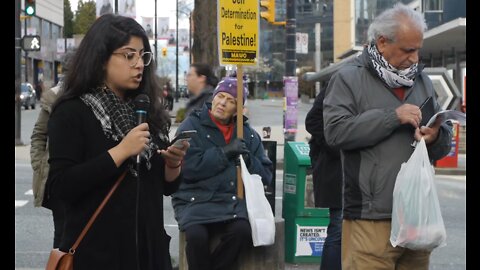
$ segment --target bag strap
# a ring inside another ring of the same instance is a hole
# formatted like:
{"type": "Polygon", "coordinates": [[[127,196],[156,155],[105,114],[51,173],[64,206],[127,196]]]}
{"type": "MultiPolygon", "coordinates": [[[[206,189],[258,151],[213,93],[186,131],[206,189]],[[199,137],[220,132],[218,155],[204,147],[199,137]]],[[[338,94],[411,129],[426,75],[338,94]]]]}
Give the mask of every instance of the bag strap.
{"type": "Polygon", "coordinates": [[[127,171],[126,169],[121,176],[118,179],[111,189],[102,202],[96,210],[86,225],[77,239],[73,245],[69,250],[69,254],[74,254],[76,249],[92,225],[95,220],[106,204],[114,192],[126,175],[127,171]]]}

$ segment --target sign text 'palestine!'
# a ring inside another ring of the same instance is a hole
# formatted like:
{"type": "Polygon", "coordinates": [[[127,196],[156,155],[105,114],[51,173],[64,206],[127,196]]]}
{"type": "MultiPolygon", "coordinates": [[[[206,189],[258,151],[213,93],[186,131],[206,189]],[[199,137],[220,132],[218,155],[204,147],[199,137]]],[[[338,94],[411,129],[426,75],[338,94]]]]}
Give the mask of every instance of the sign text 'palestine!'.
{"type": "Polygon", "coordinates": [[[257,57],[258,46],[257,42],[258,38],[258,9],[253,9],[248,6],[258,7],[258,1],[238,0],[232,0],[228,1],[222,1],[223,6],[219,7],[219,23],[221,21],[219,47],[221,50],[221,58],[224,63],[231,64],[255,64],[255,60],[257,57]]]}

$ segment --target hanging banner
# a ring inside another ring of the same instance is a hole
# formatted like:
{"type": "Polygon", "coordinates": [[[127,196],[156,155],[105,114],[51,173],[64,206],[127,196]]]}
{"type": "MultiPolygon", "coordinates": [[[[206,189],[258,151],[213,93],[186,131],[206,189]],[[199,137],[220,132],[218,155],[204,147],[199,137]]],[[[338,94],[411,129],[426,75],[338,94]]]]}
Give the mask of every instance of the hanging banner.
{"type": "Polygon", "coordinates": [[[259,4],[258,0],[218,0],[217,4],[218,40],[218,48],[220,65],[233,65],[237,64],[246,65],[256,65],[258,56],[258,44],[259,38],[258,34],[259,24],[259,4]]]}

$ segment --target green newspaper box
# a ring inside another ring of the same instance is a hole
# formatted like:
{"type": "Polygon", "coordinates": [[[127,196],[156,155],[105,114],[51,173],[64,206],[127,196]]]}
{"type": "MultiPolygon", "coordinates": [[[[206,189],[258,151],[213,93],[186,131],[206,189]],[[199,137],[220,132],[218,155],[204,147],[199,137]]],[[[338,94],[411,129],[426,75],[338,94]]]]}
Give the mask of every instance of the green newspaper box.
{"type": "Polygon", "coordinates": [[[284,155],[283,197],[282,216],[285,221],[285,261],[291,263],[320,263],[329,220],[329,213],[328,208],[315,208],[314,203],[312,169],[309,154],[310,149],[308,144],[304,142],[286,142],[285,146],[284,155]]]}

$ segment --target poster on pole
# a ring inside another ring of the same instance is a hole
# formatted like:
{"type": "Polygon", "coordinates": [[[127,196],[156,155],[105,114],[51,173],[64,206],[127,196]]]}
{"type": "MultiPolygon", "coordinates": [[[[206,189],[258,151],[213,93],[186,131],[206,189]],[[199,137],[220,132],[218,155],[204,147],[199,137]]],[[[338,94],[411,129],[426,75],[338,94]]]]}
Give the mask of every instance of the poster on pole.
{"type": "Polygon", "coordinates": [[[299,54],[308,54],[308,33],[303,33],[297,32],[296,35],[296,53],[299,54]]]}
{"type": "Polygon", "coordinates": [[[142,16],[142,27],[144,28],[149,39],[153,39],[154,34],[153,30],[154,28],[153,19],[155,18],[151,17],[146,17],[142,16]]]}
{"type": "Polygon", "coordinates": [[[217,4],[218,40],[218,48],[220,65],[257,65],[259,37],[258,33],[259,25],[259,4],[258,0],[218,0],[217,4]]]}
{"type": "Polygon", "coordinates": [[[96,0],[96,16],[97,18],[105,14],[110,14],[114,13],[114,5],[113,0],[96,0]]]}
{"type": "Polygon", "coordinates": [[[284,79],[285,98],[284,115],[284,134],[288,140],[294,140],[295,135],[297,132],[297,119],[298,111],[297,107],[298,99],[298,78],[295,76],[285,76],[284,79]]]}

